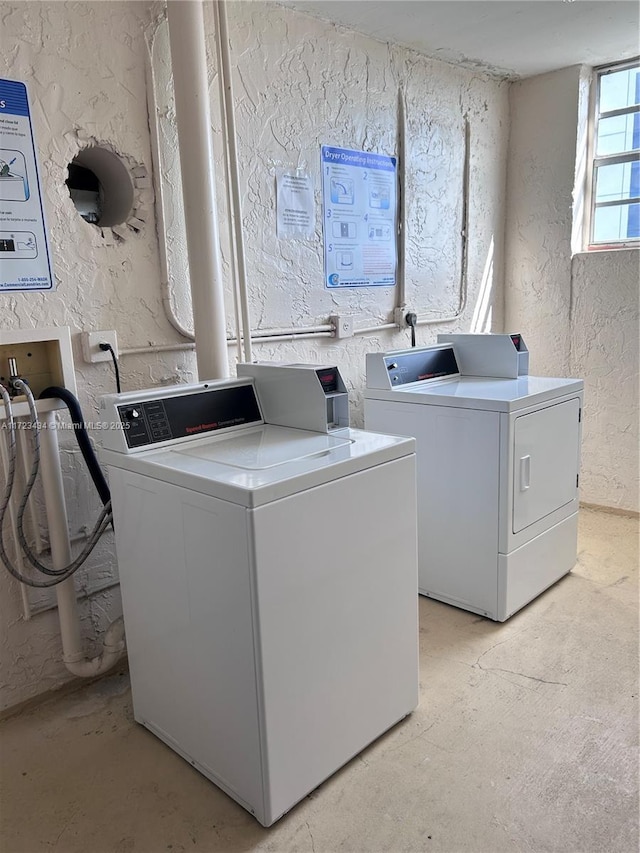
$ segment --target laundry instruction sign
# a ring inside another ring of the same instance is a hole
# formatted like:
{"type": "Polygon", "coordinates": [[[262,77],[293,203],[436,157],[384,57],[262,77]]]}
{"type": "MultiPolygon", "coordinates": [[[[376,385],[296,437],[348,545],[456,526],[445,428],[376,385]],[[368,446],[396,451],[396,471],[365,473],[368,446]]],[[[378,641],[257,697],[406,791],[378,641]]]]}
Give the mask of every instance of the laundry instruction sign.
{"type": "Polygon", "coordinates": [[[0,79],[0,291],[55,290],[55,281],[52,271],[40,187],[36,153],[26,86],[22,82],[0,79]]]}
{"type": "Polygon", "coordinates": [[[325,284],[326,288],[385,286],[394,286],[396,282],[397,261],[397,161],[395,157],[322,145],[323,224],[325,284]]]}

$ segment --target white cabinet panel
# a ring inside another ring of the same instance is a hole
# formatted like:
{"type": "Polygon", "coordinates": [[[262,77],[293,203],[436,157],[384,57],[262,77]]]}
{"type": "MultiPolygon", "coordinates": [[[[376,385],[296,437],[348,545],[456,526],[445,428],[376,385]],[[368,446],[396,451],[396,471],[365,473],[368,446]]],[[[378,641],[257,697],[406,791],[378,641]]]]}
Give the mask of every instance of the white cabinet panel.
{"type": "Polygon", "coordinates": [[[407,457],[256,509],[252,516],[256,547],[256,607],[260,614],[259,634],[268,781],[266,811],[275,818],[396,721],[413,709],[418,702],[417,549],[416,541],[415,472],[413,458],[407,457]]]}
{"type": "Polygon", "coordinates": [[[198,766],[229,792],[252,804],[261,802],[262,786],[250,581],[246,509],[131,472],[109,468],[115,516],[116,538],[136,721],[147,726],[181,754],[197,759],[198,766]]]}
{"type": "Polygon", "coordinates": [[[491,616],[495,616],[497,597],[496,577],[498,544],[499,454],[499,413],[409,403],[397,405],[383,401],[365,400],[365,418],[368,429],[394,434],[413,435],[416,440],[418,495],[419,592],[491,616]]]}
{"type": "Polygon", "coordinates": [[[514,427],[513,508],[512,530],[517,533],[575,499],[577,495],[577,484],[580,428],[579,421],[580,399],[575,398],[516,418],[514,427]]]}
{"type": "Polygon", "coordinates": [[[499,554],[498,583],[498,618],[502,622],[570,571],[575,564],[577,548],[577,526],[578,514],[575,513],[527,542],[507,555],[499,554]]]}

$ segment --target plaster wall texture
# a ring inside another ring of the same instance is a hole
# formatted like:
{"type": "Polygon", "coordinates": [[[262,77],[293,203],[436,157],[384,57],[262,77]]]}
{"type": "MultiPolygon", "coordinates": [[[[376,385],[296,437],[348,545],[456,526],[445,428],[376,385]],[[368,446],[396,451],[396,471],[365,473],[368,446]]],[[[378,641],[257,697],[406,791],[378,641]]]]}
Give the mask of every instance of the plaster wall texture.
{"type": "Polygon", "coordinates": [[[639,511],[639,455],[638,434],[639,412],[639,287],[640,277],[638,249],[575,255],[572,262],[573,307],[571,329],[571,374],[585,377],[585,416],[583,422],[583,460],[581,478],[582,500],[623,509],[639,511]]]}
{"type": "Polygon", "coordinates": [[[505,329],[522,331],[531,352],[530,373],[554,376],[579,376],[585,380],[581,482],[581,499],[585,502],[638,512],[638,249],[572,254],[582,228],[573,218],[580,215],[583,192],[586,85],[585,69],[577,66],[514,83],[510,90],[511,127],[509,144],[505,241],[505,329]]]}
{"type": "MultiPolygon", "coordinates": [[[[455,68],[265,2],[228,5],[251,314],[254,328],[322,324],[335,311],[354,314],[357,327],[390,321],[395,299],[393,288],[326,292],[323,281],[319,145],[325,143],[391,154],[397,151],[399,90],[406,101],[407,304],[434,317],[454,314],[459,300],[465,117],[470,127],[468,301],[457,322],[419,327],[418,344],[434,342],[438,331],[467,331],[477,310],[483,274],[486,294],[482,322],[499,330],[503,324],[502,241],[508,122],[508,85],[479,73],[455,68]],[[316,236],[309,242],[277,242],[275,235],[275,167],[304,164],[313,177],[316,190],[316,236]]],[[[63,325],[72,327],[79,396],[88,420],[95,416],[99,396],[114,389],[111,365],[87,365],[81,359],[79,331],[116,328],[121,349],[185,343],[164,315],[160,283],[163,273],[156,229],[156,204],[151,183],[153,160],[147,108],[147,55],[164,20],[161,3],[4,3],[0,12],[0,74],[28,82],[58,289],[55,293],[1,295],[0,329],[63,325]],[[78,217],[65,186],[66,166],[85,145],[103,143],[123,158],[136,183],[135,218],[145,225],[101,230],[78,217]]],[[[63,684],[69,677],[61,663],[56,613],[50,610],[23,622],[17,585],[4,574],[0,580],[1,707],[8,707],[63,684]]],[[[408,346],[408,333],[384,331],[343,340],[315,339],[254,344],[254,357],[263,360],[338,363],[353,394],[352,423],[361,426],[365,352],[408,346]]],[[[121,356],[124,390],[196,379],[192,351],[121,356]]],[[[189,298],[179,232],[180,203],[173,168],[160,158],[161,186],[167,189],[169,280],[181,321],[189,322],[189,298]]],[[[98,506],[72,443],[63,438],[63,460],[72,533],[96,517],[98,506]]],[[[211,9],[206,9],[220,219],[227,222],[220,118],[211,9]]],[[[84,636],[96,637],[121,610],[116,587],[93,594],[82,606],[84,636]]],[[[167,95],[166,53],[149,61],[160,75],[161,136],[175,133],[171,100],[167,95]]],[[[87,574],[89,586],[97,571],[117,580],[113,544],[108,539],[87,574]]],[[[228,231],[223,227],[221,237],[226,276],[227,328],[233,330],[228,231]]]]}
{"type": "Polygon", "coordinates": [[[509,145],[505,250],[505,311],[506,331],[522,331],[530,351],[530,370],[531,374],[567,376],[569,368],[570,339],[567,333],[570,315],[571,277],[571,232],[577,126],[576,89],[580,68],[573,67],[512,84],[510,91],[511,124],[509,145]]]}
{"type": "MultiPolygon", "coordinates": [[[[3,3],[0,14],[0,76],[24,81],[28,84],[57,288],[56,293],[0,294],[0,343],[3,330],[66,326],[71,327],[79,397],[87,420],[96,420],[98,396],[114,390],[113,368],[110,364],[88,365],[83,362],[79,342],[80,330],[117,329],[121,346],[180,340],[164,316],[158,288],[159,268],[153,194],[148,177],[151,167],[144,64],[145,49],[144,30],[152,18],[153,8],[141,3],[3,3]],[[135,215],[145,226],[99,229],[83,221],[75,210],[65,183],[68,163],[86,146],[99,142],[123,157],[135,186],[135,215]]],[[[2,570],[0,604],[0,708],[9,707],[71,679],[62,663],[56,610],[39,610],[56,599],[53,593],[28,592],[34,616],[25,622],[18,585],[2,570]]],[[[90,654],[93,650],[92,642],[121,611],[112,537],[108,532],[76,583],[80,593],[107,587],[81,600],[82,630],[90,654]]],[[[76,537],[92,526],[100,507],[70,432],[61,430],[59,436],[71,536],[76,537]]],[[[124,358],[121,363],[125,389],[192,378],[192,355],[168,357],[124,358]]]]}
{"type": "MultiPolygon", "coordinates": [[[[407,307],[434,319],[453,316],[459,308],[462,273],[463,179],[466,119],[470,125],[468,274],[469,292],[466,310],[453,327],[468,330],[475,312],[483,329],[501,328],[503,313],[502,284],[502,212],[508,124],[507,84],[417,55],[268,3],[230,4],[230,44],[238,135],[239,166],[252,329],[302,327],[325,323],[331,313],[351,314],[356,328],[388,323],[397,300],[394,288],[326,290],[323,286],[320,144],[330,144],[391,154],[397,152],[400,121],[398,99],[403,98],[405,162],[400,167],[405,194],[405,287],[407,307]],[[312,241],[276,241],[275,174],[278,167],[302,167],[310,173],[315,187],[316,233],[312,241]],[[485,285],[483,311],[477,311],[483,280],[485,285]]],[[[182,323],[188,325],[189,297],[182,272],[185,266],[179,172],[176,150],[175,109],[165,82],[171,78],[165,21],[160,21],[150,37],[159,143],[159,182],[166,219],[178,227],[167,230],[167,261],[171,300],[182,323]]],[[[364,354],[371,349],[401,347],[409,344],[408,332],[358,337],[337,344],[330,341],[297,342],[304,352],[337,361],[350,384],[354,423],[361,426],[364,354]]],[[[224,270],[230,267],[221,125],[213,127],[224,270]]],[[[204,7],[210,53],[213,122],[221,122],[215,55],[215,26],[210,7],[204,7]]],[[[283,360],[285,351],[282,345],[256,344],[255,358],[283,360]]],[[[418,341],[430,343],[445,325],[420,328],[418,341]]],[[[233,333],[231,288],[227,277],[227,329],[233,333]]]]}

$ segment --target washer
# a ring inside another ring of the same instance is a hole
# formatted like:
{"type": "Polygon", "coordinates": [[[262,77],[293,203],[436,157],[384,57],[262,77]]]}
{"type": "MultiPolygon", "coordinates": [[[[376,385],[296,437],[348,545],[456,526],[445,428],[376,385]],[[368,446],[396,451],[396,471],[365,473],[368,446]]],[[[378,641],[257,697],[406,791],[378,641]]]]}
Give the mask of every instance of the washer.
{"type": "Polygon", "coordinates": [[[367,389],[365,393],[365,428],[416,437],[418,481],[419,593],[502,622],[573,568],[577,554],[578,483],[583,385],[581,380],[518,375],[518,365],[528,370],[528,353],[520,336],[463,336],[463,342],[367,356],[367,389]],[[495,375],[489,377],[460,375],[457,353],[460,345],[468,371],[473,370],[473,338],[480,338],[476,360],[495,375]],[[512,378],[496,377],[503,357],[502,367],[512,378]]]}
{"type": "Polygon", "coordinates": [[[105,431],[102,455],[109,473],[135,717],[267,827],[376,738],[413,710],[418,702],[417,567],[414,440],[344,429],[332,434],[264,424],[253,377],[110,396],[101,400],[102,418],[120,428],[105,431]]]}

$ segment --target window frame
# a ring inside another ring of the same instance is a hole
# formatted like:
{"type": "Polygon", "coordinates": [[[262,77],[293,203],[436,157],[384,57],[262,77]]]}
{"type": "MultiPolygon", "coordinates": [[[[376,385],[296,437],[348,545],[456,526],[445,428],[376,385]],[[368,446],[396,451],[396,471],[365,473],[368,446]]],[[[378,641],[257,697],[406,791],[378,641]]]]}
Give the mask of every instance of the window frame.
{"type": "Polygon", "coordinates": [[[607,75],[635,67],[640,71],[640,55],[630,59],[593,68],[593,72],[590,89],[590,109],[587,180],[588,216],[585,223],[585,241],[588,251],[636,248],[640,248],[640,237],[606,242],[594,242],[595,209],[640,202],[640,196],[634,196],[627,200],[616,200],[605,202],[596,202],[595,186],[597,170],[603,166],[638,161],[638,149],[623,153],[597,156],[596,149],[599,121],[621,115],[632,115],[640,112],[640,104],[600,113],[600,80],[607,75]]]}

